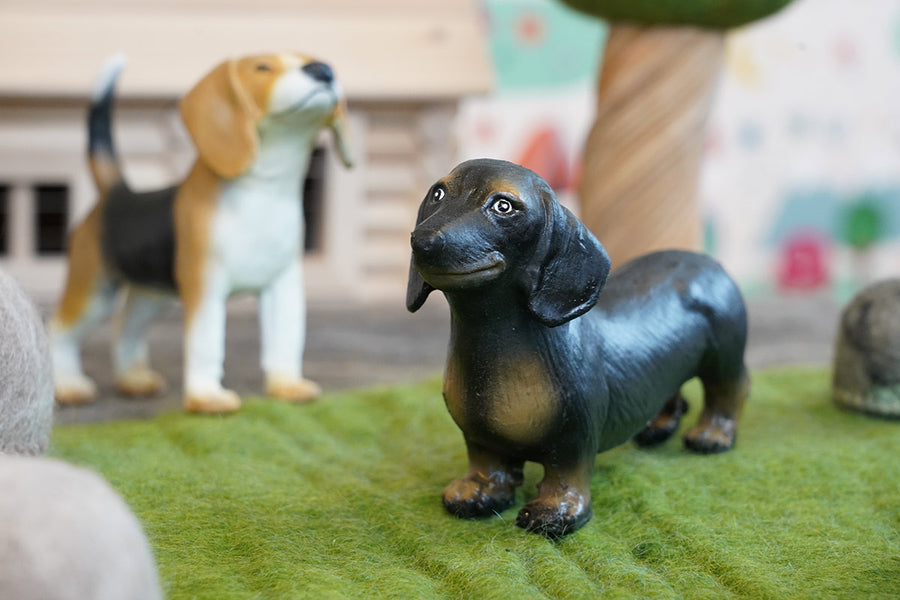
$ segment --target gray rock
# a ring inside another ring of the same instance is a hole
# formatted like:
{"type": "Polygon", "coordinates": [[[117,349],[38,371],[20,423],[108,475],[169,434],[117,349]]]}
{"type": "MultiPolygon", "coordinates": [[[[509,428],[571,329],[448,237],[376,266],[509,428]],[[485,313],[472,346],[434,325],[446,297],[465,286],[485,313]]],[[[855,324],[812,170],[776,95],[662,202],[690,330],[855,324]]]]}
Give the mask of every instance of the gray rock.
{"type": "Polygon", "coordinates": [[[54,401],[50,354],[45,331],[37,311],[15,280],[0,270],[0,454],[12,454],[33,455],[42,454],[47,448],[52,421],[54,401]]]}
{"type": "Polygon", "coordinates": [[[162,598],[156,570],[146,538],[138,521],[123,501],[104,480],[93,472],[57,461],[38,457],[0,456],[0,598],[27,600],[158,600],[162,598]]]}
{"type": "Polygon", "coordinates": [[[900,279],[892,279],[879,282],[864,289],[853,299],[843,311],[836,341],[833,372],[833,397],[835,402],[843,407],[885,417],[900,418],[900,279]]]}

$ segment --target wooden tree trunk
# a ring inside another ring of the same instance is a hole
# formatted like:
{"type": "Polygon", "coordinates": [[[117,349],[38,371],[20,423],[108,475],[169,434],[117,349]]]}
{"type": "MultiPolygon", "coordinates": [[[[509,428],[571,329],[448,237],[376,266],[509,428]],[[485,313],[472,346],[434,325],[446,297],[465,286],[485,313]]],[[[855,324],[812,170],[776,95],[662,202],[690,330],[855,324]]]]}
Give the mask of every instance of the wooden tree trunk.
{"type": "Polygon", "coordinates": [[[702,227],[697,191],[706,119],[720,68],[724,35],[720,31],[681,27],[652,27],[632,25],[612,25],[606,47],[598,89],[596,120],[586,143],[580,192],[582,219],[609,251],[615,267],[638,255],[652,250],[668,248],[700,249],[702,227]]]}

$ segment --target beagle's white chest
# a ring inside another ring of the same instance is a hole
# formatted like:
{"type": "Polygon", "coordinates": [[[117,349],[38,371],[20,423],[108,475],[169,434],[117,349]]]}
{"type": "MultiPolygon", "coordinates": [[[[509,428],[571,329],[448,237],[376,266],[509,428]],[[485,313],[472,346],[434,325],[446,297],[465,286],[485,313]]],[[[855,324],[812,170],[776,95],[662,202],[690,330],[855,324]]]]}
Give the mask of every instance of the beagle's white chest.
{"type": "Polygon", "coordinates": [[[213,250],[220,265],[225,270],[232,292],[261,290],[268,286],[291,262],[297,260],[303,237],[302,214],[302,196],[299,177],[288,182],[257,177],[251,174],[233,179],[225,184],[213,225],[213,250]]]}
{"type": "Polygon", "coordinates": [[[287,117],[274,120],[266,118],[258,126],[260,144],[256,161],[246,173],[224,182],[219,206],[213,227],[213,250],[227,275],[231,292],[263,290],[283,272],[285,268],[298,259],[303,237],[302,208],[302,184],[306,173],[314,139],[319,127],[300,119],[287,117]]]}

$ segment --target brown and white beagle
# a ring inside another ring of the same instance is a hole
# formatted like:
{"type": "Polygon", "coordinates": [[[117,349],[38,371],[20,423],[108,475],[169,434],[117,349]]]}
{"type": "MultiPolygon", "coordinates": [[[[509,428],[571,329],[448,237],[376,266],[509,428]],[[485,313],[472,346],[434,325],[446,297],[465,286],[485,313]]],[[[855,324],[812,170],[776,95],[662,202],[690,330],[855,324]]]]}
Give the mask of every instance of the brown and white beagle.
{"type": "Polygon", "coordinates": [[[239,395],[222,387],[227,297],[239,292],[258,293],[266,394],[291,401],[306,401],[321,393],[318,384],[303,378],[301,366],[305,335],[305,305],[302,284],[302,182],[320,129],[332,129],[338,153],[347,167],[353,164],[344,130],[346,111],[340,86],[328,64],[295,54],[270,54],[225,61],[214,68],[180,101],[180,112],[199,154],[187,178],[178,186],[150,192],[133,192],[124,180],[110,134],[113,88],[124,61],[115,59],[106,66],[93,95],[89,118],[89,153],[91,169],[99,192],[99,201],[84,221],[71,233],[68,247],[69,272],[64,294],[50,324],[57,402],[68,404],[87,403],[96,397],[96,385],[81,371],[80,344],[84,334],[111,314],[119,290],[127,294],[115,327],[113,353],[116,387],[127,395],[151,395],[165,388],[164,378],[150,368],[144,332],[170,297],[177,293],[184,305],[184,400],[187,411],[209,413],[232,412],[240,407],[239,395]]]}

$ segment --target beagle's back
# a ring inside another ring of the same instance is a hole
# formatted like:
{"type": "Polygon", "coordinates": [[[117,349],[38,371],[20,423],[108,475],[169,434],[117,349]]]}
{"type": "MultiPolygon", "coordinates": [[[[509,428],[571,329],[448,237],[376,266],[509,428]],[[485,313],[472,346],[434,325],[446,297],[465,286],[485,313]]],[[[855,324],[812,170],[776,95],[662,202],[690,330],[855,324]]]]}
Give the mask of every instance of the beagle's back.
{"type": "Polygon", "coordinates": [[[175,245],[175,230],[173,210],[177,186],[154,191],[135,193],[122,183],[111,189],[102,208],[102,249],[105,262],[113,273],[129,282],[174,293],[176,289],[174,269],[175,245]]]}

